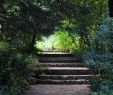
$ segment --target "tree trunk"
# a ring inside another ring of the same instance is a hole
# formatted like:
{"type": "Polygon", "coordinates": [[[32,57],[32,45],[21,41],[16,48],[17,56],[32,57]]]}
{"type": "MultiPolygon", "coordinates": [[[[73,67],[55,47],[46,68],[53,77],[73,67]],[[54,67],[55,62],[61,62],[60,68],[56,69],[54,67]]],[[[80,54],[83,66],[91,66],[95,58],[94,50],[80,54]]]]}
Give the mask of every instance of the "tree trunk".
{"type": "Polygon", "coordinates": [[[30,43],[30,48],[31,52],[34,52],[35,50],[35,46],[34,48],[36,41],[36,35],[37,37],[36,33],[37,34],[35,30],[34,31],[32,36],[31,45],[30,43]]]}
{"type": "Polygon", "coordinates": [[[109,0],[108,4],[109,2],[109,11],[110,17],[113,17],[113,0],[109,0]]]}

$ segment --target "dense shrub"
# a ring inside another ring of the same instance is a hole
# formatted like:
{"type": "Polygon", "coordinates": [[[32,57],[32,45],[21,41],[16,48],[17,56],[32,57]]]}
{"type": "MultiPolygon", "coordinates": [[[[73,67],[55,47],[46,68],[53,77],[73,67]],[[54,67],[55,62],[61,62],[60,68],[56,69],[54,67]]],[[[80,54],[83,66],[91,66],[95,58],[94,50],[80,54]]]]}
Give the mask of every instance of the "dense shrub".
{"type": "Polygon", "coordinates": [[[86,64],[87,62],[89,66],[93,68],[98,68],[99,71],[102,71],[100,72],[100,76],[99,80],[98,80],[94,82],[96,83],[92,82],[91,87],[94,87],[91,89],[95,92],[90,95],[113,95],[113,26],[112,28],[113,23],[113,19],[108,17],[106,18],[104,18],[102,25],[100,27],[99,31],[95,34],[93,34],[93,35],[89,37],[92,43],[92,44],[87,50],[85,54],[86,64]]]}
{"type": "Polygon", "coordinates": [[[15,48],[11,47],[11,45],[5,42],[0,42],[0,95],[21,95],[21,93],[22,93],[28,89],[29,89],[29,83],[27,81],[28,78],[31,73],[32,69],[30,67],[31,63],[34,63],[34,60],[32,59],[32,55],[24,54],[20,53],[19,54],[15,48]]]}

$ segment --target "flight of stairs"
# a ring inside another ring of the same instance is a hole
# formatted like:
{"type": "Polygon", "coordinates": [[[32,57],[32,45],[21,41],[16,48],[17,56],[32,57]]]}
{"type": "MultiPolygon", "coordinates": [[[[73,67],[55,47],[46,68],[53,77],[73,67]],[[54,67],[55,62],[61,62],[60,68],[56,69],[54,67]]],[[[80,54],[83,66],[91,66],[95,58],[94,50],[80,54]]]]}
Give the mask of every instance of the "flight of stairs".
{"type": "Polygon", "coordinates": [[[98,72],[97,70],[92,70],[88,69],[85,63],[79,58],[73,54],[67,53],[51,53],[47,52],[47,53],[37,55],[39,56],[39,64],[37,65],[44,65],[48,67],[40,69],[35,72],[36,83],[39,84],[88,84],[90,78],[92,78],[99,73],[98,72]]]}

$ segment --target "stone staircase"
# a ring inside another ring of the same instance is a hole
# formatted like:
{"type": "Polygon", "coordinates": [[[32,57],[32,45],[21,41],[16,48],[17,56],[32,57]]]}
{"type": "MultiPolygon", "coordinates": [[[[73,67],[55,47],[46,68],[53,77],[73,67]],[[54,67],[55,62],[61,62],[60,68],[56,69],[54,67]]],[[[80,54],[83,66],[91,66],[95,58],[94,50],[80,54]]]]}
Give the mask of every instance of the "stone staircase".
{"type": "Polygon", "coordinates": [[[39,56],[39,64],[37,65],[44,65],[48,67],[44,68],[40,68],[42,69],[36,71],[36,73],[34,77],[36,78],[36,83],[39,84],[87,84],[89,83],[89,79],[94,77],[94,76],[98,74],[98,71],[96,70],[90,70],[84,62],[82,62],[82,60],[75,55],[74,54],[66,53],[52,53],[54,52],[50,53],[48,52],[46,53],[41,54],[37,55],[39,56]]]}

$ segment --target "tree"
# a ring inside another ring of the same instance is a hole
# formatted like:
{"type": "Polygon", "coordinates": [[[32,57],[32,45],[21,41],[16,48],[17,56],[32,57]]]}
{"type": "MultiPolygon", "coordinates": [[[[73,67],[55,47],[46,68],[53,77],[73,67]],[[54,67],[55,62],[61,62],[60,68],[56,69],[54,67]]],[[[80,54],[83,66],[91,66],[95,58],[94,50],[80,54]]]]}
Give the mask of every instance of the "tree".
{"type": "Polygon", "coordinates": [[[103,1],[101,0],[97,1],[75,0],[68,0],[70,1],[64,0],[22,0],[10,1],[4,0],[0,2],[1,6],[0,16],[1,28],[1,35],[0,33],[1,40],[4,40],[12,43],[13,45],[16,41],[16,45],[19,44],[19,46],[16,46],[21,48],[29,47],[29,49],[34,50],[34,45],[36,41],[37,35],[40,33],[46,35],[47,35],[53,32],[55,27],[55,26],[60,25],[62,20],[74,21],[75,26],[77,26],[77,29],[78,33],[85,42],[88,42],[88,36],[92,31],[96,31],[98,24],[99,26],[100,19],[103,13],[106,9],[106,1],[108,0],[103,1]],[[21,43],[21,46],[25,46],[24,47],[20,47],[20,45],[21,43]]]}
{"type": "Polygon", "coordinates": [[[109,9],[110,17],[113,17],[113,1],[111,0],[109,0],[109,9]]]}
{"type": "MultiPolygon", "coordinates": [[[[17,0],[13,2],[13,4],[12,5],[12,1],[3,1],[1,4],[1,8],[2,10],[0,14],[1,22],[1,30],[0,37],[1,35],[1,40],[4,40],[13,44],[18,45],[15,47],[22,48],[30,47],[31,50],[33,50],[36,38],[38,33],[47,34],[52,31],[53,31],[55,25],[56,25],[63,19],[67,17],[70,17],[72,14],[69,15],[70,4],[67,3],[69,2],[62,1],[64,2],[54,1],[44,1],[46,0],[36,1],[36,2],[31,0],[25,1],[27,0],[17,0]],[[66,11],[63,10],[67,9],[66,10],[66,11]]],[[[72,9],[73,11],[73,8],[72,9]]]]}

